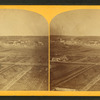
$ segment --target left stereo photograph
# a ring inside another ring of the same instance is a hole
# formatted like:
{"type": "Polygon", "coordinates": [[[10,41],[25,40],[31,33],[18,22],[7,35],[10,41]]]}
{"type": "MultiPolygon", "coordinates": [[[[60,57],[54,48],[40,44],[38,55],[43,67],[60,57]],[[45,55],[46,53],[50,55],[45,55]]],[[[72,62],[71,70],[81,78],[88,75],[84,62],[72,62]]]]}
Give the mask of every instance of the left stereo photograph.
{"type": "Polygon", "coordinates": [[[44,17],[34,12],[24,10],[12,9],[0,9],[0,91],[47,91],[48,89],[48,23],[44,17]]]}

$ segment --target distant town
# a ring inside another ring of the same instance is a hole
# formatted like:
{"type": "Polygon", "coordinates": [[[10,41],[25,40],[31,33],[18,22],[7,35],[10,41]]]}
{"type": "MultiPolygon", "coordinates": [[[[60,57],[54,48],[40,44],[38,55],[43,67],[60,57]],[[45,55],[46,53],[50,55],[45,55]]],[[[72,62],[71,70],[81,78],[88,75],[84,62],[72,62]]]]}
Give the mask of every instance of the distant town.
{"type": "MultiPolygon", "coordinates": [[[[67,40],[67,39],[60,38],[57,40],[61,43],[69,45],[78,45],[91,46],[100,46],[100,40],[92,40],[84,41],[79,39],[73,38],[67,40]]],[[[53,42],[57,42],[55,41],[50,41],[53,42]]]]}
{"type": "Polygon", "coordinates": [[[20,47],[24,47],[29,48],[27,47],[31,48],[37,46],[43,46],[44,45],[43,42],[39,41],[35,41],[25,40],[11,40],[7,41],[0,41],[0,46],[3,46],[7,47],[11,46],[20,47]]]}

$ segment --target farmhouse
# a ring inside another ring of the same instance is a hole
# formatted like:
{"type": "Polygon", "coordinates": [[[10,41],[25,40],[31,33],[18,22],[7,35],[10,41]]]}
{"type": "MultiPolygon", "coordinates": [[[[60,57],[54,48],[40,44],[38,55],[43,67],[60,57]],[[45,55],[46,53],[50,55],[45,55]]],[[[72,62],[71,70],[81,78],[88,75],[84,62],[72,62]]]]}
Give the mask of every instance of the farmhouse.
{"type": "Polygon", "coordinates": [[[64,55],[65,56],[57,57],[53,57],[51,61],[54,62],[64,62],[68,61],[68,58],[64,55]]]}

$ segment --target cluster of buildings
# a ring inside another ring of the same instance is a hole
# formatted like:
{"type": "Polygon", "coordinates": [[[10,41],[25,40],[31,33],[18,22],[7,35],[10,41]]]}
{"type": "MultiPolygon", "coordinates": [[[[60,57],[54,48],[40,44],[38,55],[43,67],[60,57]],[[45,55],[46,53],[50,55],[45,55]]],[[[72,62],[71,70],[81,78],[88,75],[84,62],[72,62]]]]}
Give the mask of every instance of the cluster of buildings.
{"type": "Polygon", "coordinates": [[[32,47],[42,45],[40,46],[44,45],[43,42],[37,41],[39,42],[36,42],[28,40],[22,41],[24,40],[10,40],[6,42],[0,42],[0,44],[5,46],[9,46],[22,47],[32,47]]]}
{"type": "Polygon", "coordinates": [[[91,46],[100,46],[100,41],[94,40],[89,40],[87,41],[83,40],[85,41],[75,39],[73,38],[72,38],[69,40],[60,39],[60,43],[71,45],[78,45],[91,46]]]}

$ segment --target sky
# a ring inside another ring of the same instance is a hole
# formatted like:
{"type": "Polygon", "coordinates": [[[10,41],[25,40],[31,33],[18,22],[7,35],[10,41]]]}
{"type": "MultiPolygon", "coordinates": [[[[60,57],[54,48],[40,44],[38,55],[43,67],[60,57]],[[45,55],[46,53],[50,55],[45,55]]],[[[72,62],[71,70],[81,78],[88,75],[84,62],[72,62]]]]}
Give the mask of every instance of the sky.
{"type": "Polygon", "coordinates": [[[0,9],[0,36],[47,36],[48,34],[48,23],[44,17],[34,12],[30,11],[23,10],[13,9],[0,9]]]}
{"type": "Polygon", "coordinates": [[[52,21],[51,22],[50,27],[51,27],[50,29],[51,35],[63,35],[78,36],[100,36],[100,10],[98,9],[81,9],[83,10],[79,9],[81,10],[74,10],[62,13],[54,17],[52,21]]]}

